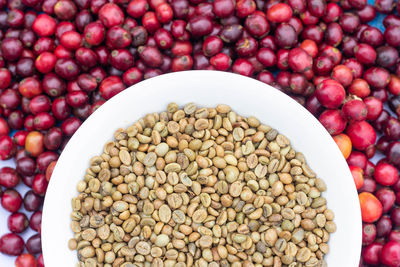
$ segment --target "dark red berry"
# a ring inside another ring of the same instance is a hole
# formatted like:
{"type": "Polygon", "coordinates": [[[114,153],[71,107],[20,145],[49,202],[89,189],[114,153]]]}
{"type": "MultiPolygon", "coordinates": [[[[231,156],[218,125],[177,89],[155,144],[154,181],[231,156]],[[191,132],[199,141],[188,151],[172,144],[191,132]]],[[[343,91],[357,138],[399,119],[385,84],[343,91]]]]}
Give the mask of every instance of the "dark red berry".
{"type": "Polygon", "coordinates": [[[29,221],[25,214],[17,212],[18,213],[14,213],[9,216],[7,222],[8,228],[11,232],[16,233],[21,233],[25,231],[28,227],[29,225],[29,221]]]}
{"type": "Polygon", "coordinates": [[[10,167],[4,167],[0,169],[0,185],[7,188],[12,188],[16,186],[20,183],[21,179],[19,175],[16,170],[10,167]]]}
{"type": "Polygon", "coordinates": [[[7,255],[16,256],[20,255],[23,251],[25,245],[23,240],[19,235],[12,233],[11,233],[3,235],[0,239],[0,252],[5,254],[7,255]]]}
{"type": "Polygon", "coordinates": [[[16,148],[17,149],[15,144],[11,138],[11,137],[5,135],[0,137],[0,159],[2,160],[6,160],[14,156],[16,152],[16,148]]]}
{"type": "Polygon", "coordinates": [[[38,232],[39,231],[41,227],[42,215],[42,211],[36,211],[31,215],[29,223],[31,229],[38,232]]]}
{"type": "Polygon", "coordinates": [[[67,119],[61,124],[61,129],[66,136],[72,136],[80,126],[83,123],[78,118],[74,117],[71,117],[67,119]]]}

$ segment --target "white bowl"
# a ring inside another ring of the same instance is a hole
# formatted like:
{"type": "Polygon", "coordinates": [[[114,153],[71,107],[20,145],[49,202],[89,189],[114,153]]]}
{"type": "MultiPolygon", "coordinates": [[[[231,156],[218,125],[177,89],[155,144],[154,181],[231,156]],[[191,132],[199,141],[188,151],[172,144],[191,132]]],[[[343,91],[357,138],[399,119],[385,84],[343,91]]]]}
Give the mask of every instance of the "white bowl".
{"type": "Polygon", "coordinates": [[[358,266],[361,247],[361,216],[357,192],[351,174],[344,158],[332,138],[320,123],[310,113],[294,100],[272,87],[253,79],[231,73],[211,71],[189,71],[162,75],[139,83],[122,92],[107,102],[85,121],[68,143],[58,161],[48,188],[44,205],[42,228],[42,242],[45,266],[72,267],[77,263],[76,251],[69,251],[67,243],[73,234],[70,228],[71,199],[77,195],[76,185],[83,177],[91,157],[101,154],[104,144],[113,138],[113,133],[117,128],[126,127],[148,113],[164,111],[169,102],[176,102],[180,106],[194,101],[198,106],[213,107],[221,103],[228,104],[239,114],[247,116],[254,115],[263,123],[269,125],[288,137],[296,150],[302,152],[311,168],[326,182],[328,189],[324,194],[328,202],[328,207],[334,211],[337,230],[329,241],[330,251],[326,258],[328,266],[353,267],[358,266]]]}

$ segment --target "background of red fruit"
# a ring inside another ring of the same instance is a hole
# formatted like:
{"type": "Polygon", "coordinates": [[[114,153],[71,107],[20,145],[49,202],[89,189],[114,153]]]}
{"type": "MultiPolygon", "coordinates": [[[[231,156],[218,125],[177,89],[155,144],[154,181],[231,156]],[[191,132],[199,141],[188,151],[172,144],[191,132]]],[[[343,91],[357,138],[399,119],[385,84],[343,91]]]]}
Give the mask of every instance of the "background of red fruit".
{"type": "Polygon", "coordinates": [[[24,252],[34,254],[38,260],[27,253],[16,258],[0,255],[0,265],[25,267],[30,266],[43,266],[40,244],[40,211],[40,207],[54,163],[68,139],[91,113],[108,99],[133,84],[166,72],[199,69],[231,71],[258,79],[288,94],[314,114],[332,135],[348,162],[362,198],[362,202],[377,207],[364,212],[363,240],[364,244],[362,267],[368,264],[400,266],[400,193],[398,170],[400,163],[400,66],[398,50],[400,46],[400,17],[393,15],[400,7],[394,0],[370,0],[366,7],[366,0],[287,0],[213,0],[116,0],[111,2],[104,0],[0,0],[0,159],[14,158],[0,163],[0,167],[16,165],[18,175],[11,169],[1,169],[0,185],[1,203],[0,216],[8,219],[0,221],[0,233],[17,232],[0,238],[0,251],[15,255],[22,253],[22,241],[18,236],[22,232],[27,248],[24,252]],[[270,72],[275,72],[274,65],[281,71],[276,77],[270,72]]]}

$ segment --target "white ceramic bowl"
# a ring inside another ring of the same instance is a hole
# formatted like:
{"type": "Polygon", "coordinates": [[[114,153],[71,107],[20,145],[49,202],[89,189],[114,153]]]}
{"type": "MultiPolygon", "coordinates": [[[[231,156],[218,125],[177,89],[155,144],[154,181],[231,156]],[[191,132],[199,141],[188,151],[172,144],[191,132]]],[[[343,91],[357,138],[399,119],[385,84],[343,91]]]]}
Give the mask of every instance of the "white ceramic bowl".
{"type": "Polygon", "coordinates": [[[70,140],[59,159],[47,191],[44,207],[42,227],[42,243],[44,254],[45,266],[72,267],[77,263],[76,252],[68,249],[67,242],[74,235],[70,229],[71,199],[77,195],[76,185],[84,176],[90,158],[101,153],[105,143],[113,138],[113,133],[117,128],[126,127],[148,113],[164,111],[169,102],[177,102],[180,106],[194,101],[198,106],[213,107],[221,103],[228,104],[239,114],[247,116],[253,115],[288,137],[296,150],[303,152],[310,167],[326,182],[328,190],[324,195],[327,199],[329,208],[334,211],[338,231],[332,235],[329,243],[330,251],[326,258],[329,267],[358,267],[361,245],[361,219],[359,203],[355,186],[350,172],[343,156],[331,137],[319,122],[305,109],[289,97],[272,87],[253,79],[225,72],[207,71],[189,71],[163,75],[138,83],[112,98],[87,119],[70,140]]]}

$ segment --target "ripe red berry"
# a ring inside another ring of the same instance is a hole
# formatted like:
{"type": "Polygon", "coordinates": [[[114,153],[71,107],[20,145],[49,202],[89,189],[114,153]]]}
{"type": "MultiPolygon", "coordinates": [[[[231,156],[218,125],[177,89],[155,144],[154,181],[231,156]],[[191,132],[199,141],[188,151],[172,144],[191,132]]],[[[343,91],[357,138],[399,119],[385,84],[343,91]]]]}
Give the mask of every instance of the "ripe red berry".
{"type": "Polygon", "coordinates": [[[346,94],[346,93],[342,85],[336,81],[329,79],[327,79],[317,86],[316,91],[316,95],[320,103],[327,108],[334,109],[334,108],[338,108],[343,102],[345,98],[346,94]]]}
{"type": "Polygon", "coordinates": [[[56,24],[57,26],[55,19],[50,16],[46,14],[41,14],[36,17],[36,18],[33,23],[32,26],[33,31],[40,36],[50,36],[54,34],[56,29],[56,24]]]}
{"type": "Polygon", "coordinates": [[[350,138],[355,149],[364,150],[375,143],[376,139],[376,135],[375,131],[371,125],[368,122],[364,121],[357,121],[349,124],[347,128],[347,134],[350,138]]]}
{"type": "Polygon", "coordinates": [[[389,186],[393,185],[397,182],[399,177],[398,172],[398,170],[392,165],[387,163],[381,162],[376,165],[375,170],[374,176],[376,181],[380,184],[385,186],[389,186]]]}

